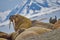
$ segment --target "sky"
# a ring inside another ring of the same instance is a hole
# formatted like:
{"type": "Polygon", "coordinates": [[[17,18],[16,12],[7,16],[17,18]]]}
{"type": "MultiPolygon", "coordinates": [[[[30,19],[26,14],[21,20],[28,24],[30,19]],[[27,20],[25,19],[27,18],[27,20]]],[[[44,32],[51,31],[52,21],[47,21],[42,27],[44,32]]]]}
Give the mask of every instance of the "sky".
{"type": "Polygon", "coordinates": [[[14,9],[13,8],[22,1],[18,0],[0,0],[0,12],[4,12],[3,11],[14,9]]]}

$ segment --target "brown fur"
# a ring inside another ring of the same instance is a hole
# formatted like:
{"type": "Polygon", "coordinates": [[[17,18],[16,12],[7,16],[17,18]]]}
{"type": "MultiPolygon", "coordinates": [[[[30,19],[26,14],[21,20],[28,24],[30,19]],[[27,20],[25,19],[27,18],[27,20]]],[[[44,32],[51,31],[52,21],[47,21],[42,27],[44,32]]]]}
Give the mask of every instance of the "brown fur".
{"type": "Polygon", "coordinates": [[[0,39],[1,40],[7,40],[9,39],[1,38],[0,39]]]}
{"type": "Polygon", "coordinates": [[[10,18],[10,22],[11,20],[13,23],[13,19],[15,22],[15,26],[14,27],[15,31],[20,30],[22,28],[23,30],[23,28],[27,29],[27,28],[31,27],[31,23],[30,19],[27,18],[18,14],[14,15],[13,14],[10,18]]]}
{"type": "Polygon", "coordinates": [[[5,39],[11,40],[10,39],[10,35],[6,34],[8,33],[0,32],[0,38],[5,39]]]}
{"type": "Polygon", "coordinates": [[[42,27],[50,29],[52,29],[53,25],[53,24],[41,22],[36,20],[32,21],[32,27],[37,26],[38,27],[42,27]]]}
{"type": "Polygon", "coordinates": [[[53,29],[57,29],[60,28],[60,20],[59,20],[52,26],[54,26],[53,29]]]}
{"type": "Polygon", "coordinates": [[[19,33],[19,37],[18,35],[15,40],[22,40],[23,38],[23,40],[32,36],[35,36],[40,34],[40,35],[47,32],[52,31],[51,29],[48,29],[40,27],[32,27],[25,30],[25,31],[20,34],[19,33]]]}
{"type": "Polygon", "coordinates": [[[39,34],[40,34],[47,32],[51,31],[53,30],[41,27],[32,27],[25,30],[26,31],[33,31],[39,34]]]}
{"type": "Polygon", "coordinates": [[[21,29],[23,30],[19,30],[16,32],[14,32],[10,34],[10,38],[11,40],[15,40],[17,36],[25,30],[26,29],[21,29]]]}
{"type": "Polygon", "coordinates": [[[18,33],[17,32],[13,32],[12,34],[11,32],[10,38],[11,40],[15,40],[15,39],[18,35],[18,33]]]}
{"type": "Polygon", "coordinates": [[[0,38],[4,38],[8,39],[9,37],[10,36],[6,33],[2,32],[0,32],[0,38]]]}

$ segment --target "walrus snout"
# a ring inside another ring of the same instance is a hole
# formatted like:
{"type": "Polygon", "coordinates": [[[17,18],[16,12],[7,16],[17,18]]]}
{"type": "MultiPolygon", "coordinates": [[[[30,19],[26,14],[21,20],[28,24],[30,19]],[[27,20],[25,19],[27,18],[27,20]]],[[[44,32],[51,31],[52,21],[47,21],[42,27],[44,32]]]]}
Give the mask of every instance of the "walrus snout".
{"type": "Polygon", "coordinates": [[[12,23],[15,17],[15,15],[11,15],[9,18],[9,19],[12,23]]]}
{"type": "Polygon", "coordinates": [[[15,15],[11,15],[9,18],[10,22],[9,23],[9,30],[10,28],[11,23],[12,21],[13,25],[15,25],[14,22],[15,24],[14,18],[15,20],[15,15]]]}

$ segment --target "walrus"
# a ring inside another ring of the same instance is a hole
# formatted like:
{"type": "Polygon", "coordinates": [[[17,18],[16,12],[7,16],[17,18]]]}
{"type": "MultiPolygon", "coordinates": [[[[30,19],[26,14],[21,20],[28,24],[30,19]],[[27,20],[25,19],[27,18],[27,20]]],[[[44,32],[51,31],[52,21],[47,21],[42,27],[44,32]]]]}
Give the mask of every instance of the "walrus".
{"type": "Polygon", "coordinates": [[[24,31],[25,31],[25,29],[21,29],[17,31],[10,34],[10,38],[11,40],[15,40],[15,39],[18,35],[24,31]]]}
{"type": "Polygon", "coordinates": [[[36,27],[35,26],[39,27],[43,27],[48,29],[52,29],[53,25],[54,24],[42,22],[37,20],[33,20],[32,23],[32,27],[36,27]]]}
{"type": "Polygon", "coordinates": [[[29,28],[30,28],[32,23],[31,24],[31,20],[21,15],[17,14],[16,15],[12,15],[8,18],[10,19],[10,23],[13,22],[14,27],[15,31],[17,31],[21,29],[21,30],[24,29],[22,30],[29,28]]]}
{"type": "Polygon", "coordinates": [[[8,39],[9,37],[10,36],[6,33],[2,32],[0,32],[0,38],[4,38],[8,39]]]}
{"type": "Polygon", "coordinates": [[[7,40],[9,39],[1,38],[0,39],[1,40],[7,40]]]}
{"type": "Polygon", "coordinates": [[[31,27],[27,29],[23,32],[17,36],[15,40],[24,40],[29,38],[30,36],[30,38],[34,36],[44,34],[44,33],[52,31],[53,30],[41,27],[31,27]]]}
{"type": "Polygon", "coordinates": [[[60,28],[60,20],[58,18],[58,21],[52,26],[54,26],[53,29],[56,29],[60,28]]]}

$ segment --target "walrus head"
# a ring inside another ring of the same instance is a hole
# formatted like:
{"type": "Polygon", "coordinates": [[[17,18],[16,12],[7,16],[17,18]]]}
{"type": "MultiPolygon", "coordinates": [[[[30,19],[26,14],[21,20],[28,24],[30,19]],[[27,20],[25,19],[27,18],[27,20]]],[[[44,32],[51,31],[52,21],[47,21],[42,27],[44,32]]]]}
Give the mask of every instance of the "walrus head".
{"type": "Polygon", "coordinates": [[[15,18],[15,15],[11,15],[10,18],[9,18],[11,22],[13,22],[15,18]]]}
{"type": "Polygon", "coordinates": [[[15,25],[15,17],[16,19],[15,15],[11,15],[9,19],[10,20],[9,27],[10,30],[11,21],[13,24],[14,27],[15,25]]]}
{"type": "Polygon", "coordinates": [[[17,14],[15,15],[11,15],[9,18],[10,22],[9,25],[9,29],[12,21],[13,25],[14,27],[16,22],[17,23],[19,20],[19,16],[21,15],[17,14]]]}

